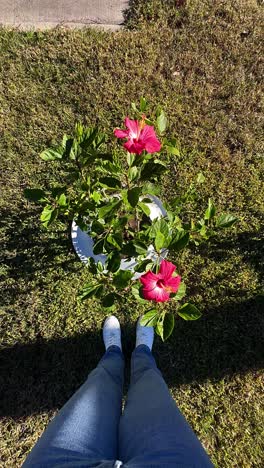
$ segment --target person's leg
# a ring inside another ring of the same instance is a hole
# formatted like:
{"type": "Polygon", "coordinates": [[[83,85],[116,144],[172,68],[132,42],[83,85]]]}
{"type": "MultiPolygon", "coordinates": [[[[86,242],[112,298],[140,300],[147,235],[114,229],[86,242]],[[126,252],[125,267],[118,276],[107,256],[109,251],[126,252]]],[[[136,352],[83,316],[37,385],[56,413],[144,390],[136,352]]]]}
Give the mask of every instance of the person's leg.
{"type": "Polygon", "coordinates": [[[46,467],[67,466],[98,466],[105,460],[113,460],[109,466],[113,466],[117,456],[118,428],[122,405],[122,395],[124,362],[120,341],[111,338],[107,337],[109,346],[106,345],[106,352],[95,370],[91,372],[86,381],[60,411],[47,428],[24,463],[23,467],[46,467]]]}
{"type": "Polygon", "coordinates": [[[159,370],[149,347],[141,343],[133,352],[131,364],[131,381],[124,413],[120,420],[119,437],[119,457],[127,467],[160,467],[164,468],[171,467],[212,467],[213,465],[198,439],[177,407],[159,370]]]}

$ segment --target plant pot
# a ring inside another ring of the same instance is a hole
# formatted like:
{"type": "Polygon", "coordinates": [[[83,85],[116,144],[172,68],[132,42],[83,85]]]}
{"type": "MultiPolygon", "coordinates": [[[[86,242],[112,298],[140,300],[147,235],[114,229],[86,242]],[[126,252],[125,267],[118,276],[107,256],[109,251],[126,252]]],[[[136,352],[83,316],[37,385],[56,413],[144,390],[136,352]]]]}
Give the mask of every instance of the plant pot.
{"type": "MultiPolygon", "coordinates": [[[[87,263],[89,258],[93,258],[97,264],[98,260],[104,265],[106,261],[107,257],[105,254],[94,255],[93,250],[94,241],[88,233],[89,232],[82,231],[78,225],[73,220],[71,228],[71,233],[72,243],[75,250],[80,259],[83,263],[87,263]]],[[[153,221],[154,219],[166,216],[166,211],[161,202],[156,196],[152,195],[148,195],[148,198],[153,201],[150,203],[146,203],[150,209],[150,213],[149,218],[153,221]]],[[[136,258],[132,258],[129,260],[124,258],[121,261],[120,269],[134,271],[134,270],[138,263],[136,258]]],[[[157,253],[156,253],[153,245],[151,244],[148,248],[147,252],[146,259],[152,259],[155,261],[157,258],[157,253]]],[[[168,252],[167,249],[163,249],[161,256],[162,258],[166,258],[168,252]]],[[[135,272],[134,279],[138,278],[144,273],[139,273],[135,272]]]]}

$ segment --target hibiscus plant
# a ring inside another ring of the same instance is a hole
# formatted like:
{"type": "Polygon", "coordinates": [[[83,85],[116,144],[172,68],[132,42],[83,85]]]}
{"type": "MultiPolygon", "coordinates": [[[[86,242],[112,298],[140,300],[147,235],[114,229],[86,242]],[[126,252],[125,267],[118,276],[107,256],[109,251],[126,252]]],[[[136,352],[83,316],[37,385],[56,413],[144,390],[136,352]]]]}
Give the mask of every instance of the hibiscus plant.
{"type": "MultiPolygon", "coordinates": [[[[154,326],[157,333],[164,340],[170,336],[174,326],[174,314],[165,310],[167,301],[175,301],[175,313],[186,320],[196,320],[202,315],[194,304],[182,303],[186,290],[185,284],[176,270],[176,266],[166,259],[170,254],[174,256],[192,242],[196,244],[206,241],[219,230],[232,226],[238,219],[229,214],[217,215],[216,208],[211,199],[202,217],[196,220],[188,219],[188,212],[184,209],[186,198],[178,196],[169,204],[162,201],[165,211],[165,215],[150,219],[150,204],[160,193],[160,178],[168,169],[169,155],[179,155],[176,139],[169,139],[164,136],[167,125],[167,118],[162,109],[158,108],[153,118],[147,118],[145,114],[147,106],[146,100],[141,98],[139,108],[132,104],[135,120],[125,119],[125,129],[114,129],[114,135],[110,140],[96,128],[88,128],[79,123],[75,127],[74,136],[64,135],[61,145],[55,148],[49,148],[40,154],[41,158],[53,165],[55,171],[62,167],[61,179],[63,183],[46,190],[37,188],[24,190],[27,199],[40,203],[43,207],[40,220],[45,228],[63,217],[73,221],[93,238],[93,255],[104,254],[105,262],[89,259],[87,267],[93,279],[85,285],[79,295],[80,301],[93,296],[101,300],[103,308],[113,312],[130,290],[141,304],[145,312],[141,320],[144,325],[154,326]],[[121,263],[124,259],[137,261],[133,271],[121,267],[121,263]],[[122,147],[119,143],[119,139],[126,139],[122,147]],[[153,254],[148,254],[151,245],[153,254]]],[[[203,182],[204,176],[199,173],[197,183],[203,182]]]]}

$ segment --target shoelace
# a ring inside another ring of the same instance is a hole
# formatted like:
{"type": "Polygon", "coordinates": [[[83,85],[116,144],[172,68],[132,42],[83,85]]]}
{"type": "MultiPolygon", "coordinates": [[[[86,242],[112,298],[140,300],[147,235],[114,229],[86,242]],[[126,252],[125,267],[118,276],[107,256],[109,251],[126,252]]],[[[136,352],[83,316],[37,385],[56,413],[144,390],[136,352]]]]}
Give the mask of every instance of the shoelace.
{"type": "Polygon", "coordinates": [[[108,339],[107,339],[111,346],[113,343],[114,342],[115,342],[118,337],[112,332],[113,333],[109,333],[108,339]]]}

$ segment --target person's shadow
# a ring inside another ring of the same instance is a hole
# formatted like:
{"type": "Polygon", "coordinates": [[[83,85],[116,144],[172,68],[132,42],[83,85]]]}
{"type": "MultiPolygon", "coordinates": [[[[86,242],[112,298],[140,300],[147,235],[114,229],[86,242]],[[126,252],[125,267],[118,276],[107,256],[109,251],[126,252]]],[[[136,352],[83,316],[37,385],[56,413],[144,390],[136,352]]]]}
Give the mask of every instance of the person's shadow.
{"type": "MultiPolygon", "coordinates": [[[[167,342],[163,344],[157,337],[154,347],[154,355],[168,385],[175,387],[183,383],[201,382],[207,379],[220,379],[226,375],[253,370],[257,371],[263,367],[264,299],[260,295],[247,300],[243,299],[238,291],[238,295],[224,305],[207,310],[199,321],[187,322],[177,317],[173,334],[167,342]]],[[[40,337],[30,344],[19,344],[3,349],[0,353],[0,415],[18,417],[48,410],[60,408],[84,381],[89,373],[97,364],[104,351],[101,333],[89,331],[83,335],[47,340],[40,337]]],[[[36,218],[36,209],[26,210],[19,213],[4,213],[4,220],[6,224],[6,248],[1,251],[16,252],[3,260],[8,267],[8,275],[14,280],[22,278],[27,281],[30,289],[30,282],[37,269],[43,271],[47,268],[58,269],[58,265],[71,273],[82,268],[81,263],[77,261],[71,248],[68,232],[52,233],[52,241],[45,233],[41,234],[36,218]]],[[[261,275],[261,267],[260,240],[257,234],[245,233],[228,241],[216,242],[212,249],[206,249],[203,255],[221,259],[223,255],[227,255],[234,245],[239,248],[246,262],[250,262],[257,274],[261,275]]],[[[123,328],[123,341],[127,364],[135,342],[135,326],[131,327],[131,322],[125,310],[122,314],[127,323],[123,328]]],[[[9,307],[20,293],[15,285],[20,282],[13,281],[11,291],[3,290],[1,296],[2,304],[9,307]]],[[[127,366],[126,375],[126,389],[128,383],[129,371],[127,366]]]]}
{"type": "MultiPolygon", "coordinates": [[[[194,322],[185,322],[181,319],[177,320],[174,332],[171,338],[164,344],[157,339],[154,348],[154,355],[167,383],[175,387],[183,383],[201,382],[209,378],[218,380],[227,375],[250,370],[257,371],[263,367],[263,297],[259,296],[253,299],[236,305],[230,304],[218,309],[212,309],[206,317],[194,322]]],[[[84,381],[89,373],[97,364],[104,351],[101,334],[90,332],[70,338],[46,341],[40,339],[29,345],[17,345],[0,352],[1,366],[1,407],[0,412],[1,416],[19,417],[47,410],[60,408],[84,381]]],[[[123,326],[123,341],[127,364],[135,342],[135,327],[123,326]]],[[[128,382],[129,372],[127,366],[126,377],[126,389],[128,382]]]]}

